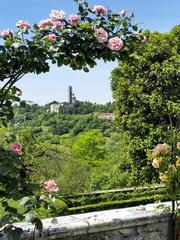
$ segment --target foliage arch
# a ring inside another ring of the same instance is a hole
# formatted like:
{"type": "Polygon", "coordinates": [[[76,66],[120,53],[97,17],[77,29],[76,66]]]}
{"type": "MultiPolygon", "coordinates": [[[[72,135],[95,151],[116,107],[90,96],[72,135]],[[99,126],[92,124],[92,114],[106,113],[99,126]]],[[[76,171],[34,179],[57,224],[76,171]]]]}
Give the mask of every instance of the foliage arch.
{"type": "Polygon", "coordinates": [[[87,72],[96,65],[96,61],[101,59],[106,62],[111,61],[127,59],[133,50],[132,45],[133,41],[145,42],[146,40],[138,30],[137,24],[133,24],[134,14],[127,15],[125,9],[117,14],[101,6],[89,7],[87,1],[74,0],[78,4],[79,12],[75,15],[70,15],[67,20],[63,11],[51,10],[50,18],[43,20],[32,26],[26,21],[20,21],[16,24],[17,28],[14,34],[9,28],[0,33],[5,42],[0,46],[0,80],[3,84],[0,90],[0,116],[1,122],[5,125],[7,120],[13,118],[13,113],[11,105],[13,101],[20,101],[19,96],[22,93],[13,85],[27,73],[34,73],[38,74],[48,72],[50,67],[50,63],[55,64],[59,67],[63,65],[68,65],[74,70],[83,70],[87,72]]]}

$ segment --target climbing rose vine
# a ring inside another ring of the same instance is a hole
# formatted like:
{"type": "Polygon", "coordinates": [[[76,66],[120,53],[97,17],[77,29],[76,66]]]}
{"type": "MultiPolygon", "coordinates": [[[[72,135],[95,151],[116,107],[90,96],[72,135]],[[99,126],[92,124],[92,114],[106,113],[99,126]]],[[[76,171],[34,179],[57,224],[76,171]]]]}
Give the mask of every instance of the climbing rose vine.
{"type": "Polygon", "coordinates": [[[4,42],[0,47],[0,80],[2,83],[0,91],[0,116],[1,124],[6,125],[7,119],[12,119],[13,115],[11,104],[15,101],[20,101],[18,91],[14,84],[27,73],[34,73],[38,74],[48,72],[51,64],[57,64],[58,68],[64,65],[68,65],[74,70],[83,70],[88,73],[89,68],[96,66],[96,60],[104,60],[105,62],[118,60],[122,61],[133,53],[132,42],[137,41],[145,43],[148,40],[138,30],[138,26],[133,21],[135,16],[123,9],[119,9],[119,13],[115,13],[101,5],[97,5],[93,7],[89,7],[87,1],[74,0],[78,5],[78,12],[67,16],[63,10],[52,10],[46,19],[40,19],[39,23],[33,24],[26,20],[19,20],[16,24],[17,30],[6,29],[2,31],[1,36],[4,42]]]}

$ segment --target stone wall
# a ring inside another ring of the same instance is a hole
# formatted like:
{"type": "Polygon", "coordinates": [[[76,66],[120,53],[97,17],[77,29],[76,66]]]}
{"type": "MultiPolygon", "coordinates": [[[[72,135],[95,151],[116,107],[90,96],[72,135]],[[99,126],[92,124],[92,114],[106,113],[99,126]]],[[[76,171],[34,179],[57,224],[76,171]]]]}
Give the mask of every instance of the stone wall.
{"type": "MultiPolygon", "coordinates": [[[[36,239],[40,239],[46,240],[52,239],[71,240],[171,240],[168,236],[170,217],[169,213],[164,212],[155,210],[155,205],[151,204],[149,205],[129,208],[112,210],[107,211],[95,212],[84,214],[74,215],[43,220],[43,230],[42,237],[40,238],[36,232],[36,239]]],[[[24,229],[23,239],[32,239],[33,229],[33,225],[25,223],[16,224],[24,229]]]]}

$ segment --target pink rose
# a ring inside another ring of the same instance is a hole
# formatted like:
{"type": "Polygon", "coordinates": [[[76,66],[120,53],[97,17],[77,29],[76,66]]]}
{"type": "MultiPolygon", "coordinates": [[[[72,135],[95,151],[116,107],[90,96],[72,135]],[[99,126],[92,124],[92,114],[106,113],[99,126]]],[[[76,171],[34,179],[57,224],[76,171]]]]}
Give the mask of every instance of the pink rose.
{"type": "Polygon", "coordinates": [[[79,17],[76,15],[70,15],[69,19],[69,23],[73,26],[77,25],[79,22],[79,17]]]}
{"type": "Polygon", "coordinates": [[[7,30],[3,30],[1,33],[1,36],[5,39],[9,38],[13,38],[13,31],[9,29],[5,29],[7,30]]]}
{"type": "Polygon", "coordinates": [[[59,191],[59,189],[57,185],[54,181],[55,180],[49,180],[44,183],[44,187],[47,192],[55,192],[59,191]]]}
{"type": "Polygon", "coordinates": [[[39,25],[38,25],[41,30],[46,29],[44,28],[48,27],[52,25],[52,20],[50,19],[43,19],[45,20],[41,20],[39,23],[39,25]]]}
{"type": "Polygon", "coordinates": [[[55,42],[57,40],[57,36],[54,34],[49,34],[48,39],[50,40],[48,41],[55,42]]]}
{"type": "Polygon", "coordinates": [[[53,29],[57,29],[61,28],[62,24],[61,21],[55,21],[53,24],[53,29]]]}
{"type": "Polygon", "coordinates": [[[148,40],[146,36],[143,36],[143,40],[141,42],[142,44],[146,44],[148,40]]]}
{"type": "Polygon", "coordinates": [[[99,43],[103,43],[107,41],[108,39],[108,33],[102,28],[98,28],[100,29],[95,29],[94,35],[97,40],[99,43]]]}
{"type": "Polygon", "coordinates": [[[19,155],[22,155],[23,153],[22,149],[23,149],[21,145],[19,144],[12,144],[10,148],[12,152],[13,152],[19,155]]]}
{"type": "Polygon", "coordinates": [[[99,5],[98,6],[94,6],[93,10],[91,10],[97,14],[102,14],[103,15],[107,13],[107,9],[103,6],[99,5]]]}
{"type": "Polygon", "coordinates": [[[53,21],[61,21],[65,19],[65,12],[64,11],[52,10],[50,14],[49,14],[53,21]]]}
{"type": "Polygon", "coordinates": [[[21,20],[17,22],[16,25],[16,26],[25,30],[26,30],[31,27],[30,23],[26,21],[21,20]]]}
{"type": "Polygon", "coordinates": [[[126,16],[125,15],[127,11],[123,9],[119,12],[120,16],[124,17],[122,16],[126,16]]]}
{"type": "Polygon", "coordinates": [[[122,49],[123,45],[123,43],[122,39],[117,37],[112,37],[114,38],[109,39],[108,46],[111,50],[115,51],[119,51],[118,50],[122,49]]]}

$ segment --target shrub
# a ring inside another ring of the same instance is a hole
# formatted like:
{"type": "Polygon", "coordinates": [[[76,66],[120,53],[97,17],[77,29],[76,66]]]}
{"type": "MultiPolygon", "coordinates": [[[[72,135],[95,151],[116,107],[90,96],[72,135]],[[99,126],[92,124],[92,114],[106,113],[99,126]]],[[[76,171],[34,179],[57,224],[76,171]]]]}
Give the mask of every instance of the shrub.
{"type": "Polygon", "coordinates": [[[60,199],[56,199],[53,205],[54,206],[56,210],[56,214],[61,215],[66,215],[68,212],[68,207],[66,203],[62,200],[60,199]]]}
{"type": "Polygon", "coordinates": [[[154,195],[156,196],[151,196],[145,197],[147,196],[140,197],[136,197],[128,199],[122,200],[112,201],[100,203],[77,207],[69,208],[69,213],[71,214],[75,214],[88,212],[95,211],[107,210],[111,209],[129,207],[136,206],[142,204],[146,204],[151,203],[157,200],[157,199],[166,200],[168,200],[163,196],[165,195],[154,195]]]}

